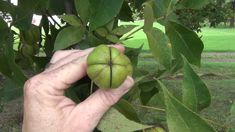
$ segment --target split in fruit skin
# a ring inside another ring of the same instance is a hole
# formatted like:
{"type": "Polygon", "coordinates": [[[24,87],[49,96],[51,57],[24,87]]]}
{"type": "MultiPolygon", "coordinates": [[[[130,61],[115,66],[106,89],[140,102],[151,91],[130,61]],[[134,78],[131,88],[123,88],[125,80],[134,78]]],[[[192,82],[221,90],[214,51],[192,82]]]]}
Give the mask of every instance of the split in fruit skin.
{"type": "Polygon", "coordinates": [[[133,75],[132,74],[133,69],[130,61],[129,58],[122,53],[120,51],[113,47],[109,47],[105,45],[101,45],[97,47],[88,55],[87,62],[88,66],[87,71],[87,73],[91,80],[93,80],[96,85],[101,88],[105,89],[109,89],[109,88],[113,89],[119,87],[129,75],[133,75]]]}

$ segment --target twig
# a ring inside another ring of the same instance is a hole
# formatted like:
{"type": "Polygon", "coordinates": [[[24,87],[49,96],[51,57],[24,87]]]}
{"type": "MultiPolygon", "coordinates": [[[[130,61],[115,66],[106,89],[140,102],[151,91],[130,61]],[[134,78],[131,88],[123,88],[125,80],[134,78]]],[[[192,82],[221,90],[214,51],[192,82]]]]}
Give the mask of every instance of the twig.
{"type": "Polygon", "coordinates": [[[62,27],[57,23],[58,22],[53,19],[55,18],[53,18],[48,10],[46,10],[46,15],[50,17],[54,23],[60,27],[61,29],[62,27]]]}
{"type": "Polygon", "coordinates": [[[132,32],[120,40],[120,41],[124,41],[125,40],[134,34],[142,29],[143,29],[144,26],[142,26],[136,29],[132,32]]]}
{"type": "Polygon", "coordinates": [[[165,112],[165,109],[154,107],[141,105],[137,105],[133,104],[135,106],[141,107],[144,108],[151,109],[159,111],[165,112]]]}
{"type": "Polygon", "coordinates": [[[165,18],[165,16],[162,16],[156,19],[156,21],[157,21],[161,20],[165,18]]]}
{"type": "MultiPolygon", "coordinates": [[[[136,29],[126,36],[119,41],[120,42],[125,40],[137,32],[144,28],[144,26],[142,26],[136,29]]],[[[161,20],[165,18],[163,15],[162,17],[160,17],[157,19],[155,20],[157,21],[161,20]]]]}

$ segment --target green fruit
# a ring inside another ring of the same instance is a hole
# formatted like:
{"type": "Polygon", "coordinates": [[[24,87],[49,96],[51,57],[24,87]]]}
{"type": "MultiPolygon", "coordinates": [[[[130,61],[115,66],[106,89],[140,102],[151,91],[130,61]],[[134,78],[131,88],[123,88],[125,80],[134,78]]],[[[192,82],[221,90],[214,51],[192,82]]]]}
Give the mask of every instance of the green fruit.
{"type": "Polygon", "coordinates": [[[32,57],[34,54],[34,47],[30,45],[23,45],[21,48],[21,53],[22,53],[24,57],[32,57]]]}
{"type": "Polygon", "coordinates": [[[102,37],[104,37],[108,35],[108,31],[104,28],[99,28],[94,31],[102,37]]]}
{"type": "Polygon", "coordinates": [[[40,39],[40,34],[41,36],[40,32],[39,27],[32,25],[29,30],[23,31],[21,31],[21,38],[23,42],[24,43],[28,45],[33,45],[33,44],[38,42],[40,39]]]}
{"type": "Polygon", "coordinates": [[[153,127],[155,128],[147,129],[146,132],[166,132],[163,128],[159,127],[153,127]]]}
{"type": "Polygon", "coordinates": [[[113,89],[119,87],[124,81],[128,75],[132,75],[132,73],[133,69],[130,61],[127,56],[126,56],[118,50],[116,48],[105,46],[107,45],[101,45],[97,47],[89,54],[89,55],[87,59],[88,68],[87,69],[87,73],[88,75],[94,82],[98,87],[106,89],[112,88],[113,89]]]}
{"type": "Polygon", "coordinates": [[[106,39],[110,41],[111,42],[116,43],[120,40],[119,39],[117,36],[110,34],[106,36],[106,39]]]}

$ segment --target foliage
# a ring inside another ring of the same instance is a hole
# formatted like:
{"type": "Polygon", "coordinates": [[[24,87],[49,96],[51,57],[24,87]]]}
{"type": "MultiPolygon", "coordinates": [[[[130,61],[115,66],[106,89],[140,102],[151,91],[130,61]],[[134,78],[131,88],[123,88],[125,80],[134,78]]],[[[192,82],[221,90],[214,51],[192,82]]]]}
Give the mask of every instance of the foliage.
{"type": "Polygon", "coordinates": [[[200,32],[201,27],[205,26],[208,22],[210,27],[215,27],[222,23],[226,24],[225,25],[230,21],[228,20],[234,19],[234,11],[233,4],[234,4],[232,0],[211,0],[211,2],[209,3],[201,9],[199,10],[192,9],[178,8],[176,11],[177,16],[178,16],[180,21],[187,27],[198,32],[200,32]]]}
{"type": "MultiPolygon", "coordinates": [[[[210,94],[205,84],[192,69],[190,64],[200,66],[201,56],[203,48],[203,44],[197,34],[185,26],[177,19],[175,11],[180,8],[185,9],[191,8],[196,9],[202,8],[210,0],[201,0],[196,2],[193,0],[150,0],[146,1],[140,0],[86,0],[88,1],[80,0],[69,1],[57,0],[40,0],[36,2],[32,0],[19,0],[18,7],[7,1],[0,0],[1,11],[13,20],[9,23],[5,22],[5,15],[0,18],[0,71],[7,79],[1,94],[1,100],[5,103],[10,100],[22,96],[22,88],[24,82],[29,75],[22,73],[29,71],[35,74],[43,70],[55,51],[75,48],[84,49],[102,44],[113,44],[128,39],[137,31],[143,30],[146,35],[150,49],[157,63],[155,72],[151,69],[141,69],[137,67],[138,61],[138,56],[141,51],[141,47],[137,49],[131,48],[127,48],[126,53],[131,59],[134,69],[135,86],[123,99],[114,106],[103,119],[98,127],[101,130],[115,130],[119,131],[126,130],[131,131],[148,127],[150,124],[139,125],[142,123],[133,107],[133,101],[140,99],[143,104],[147,104],[153,96],[162,93],[156,100],[162,100],[162,106],[165,110],[165,117],[167,124],[162,124],[167,130],[180,132],[215,131],[208,122],[199,116],[199,111],[210,105],[210,94]],[[161,82],[161,80],[175,74],[183,68],[185,75],[182,90],[182,101],[174,97],[161,82]],[[133,13],[137,11],[143,11],[145,23],[143,27],[137,27],[133,25],[124,26],[119,24],[120,20],[125,21],[133,21],[133,13]],[[35,26],[31,24],[33,14],[37,14],[43,16],[39,26],[35,26]],[[152,26],[154,22],[160,23],[165,27],[166,32],[152,26]],[[59,16],[61,22],[54,20],[53,15],[59,16]],[[119,115],[115,120],[111,117],[119,115]],[[195,99],[189,99],[192,95],[195,99]],[[125,124],[132,124],[127,126],[125,124]]],[[[78,103],[83,100],[89,95],[90,81],[88,77],[85,77],[73,85],[65,94],[78,103]]]]}

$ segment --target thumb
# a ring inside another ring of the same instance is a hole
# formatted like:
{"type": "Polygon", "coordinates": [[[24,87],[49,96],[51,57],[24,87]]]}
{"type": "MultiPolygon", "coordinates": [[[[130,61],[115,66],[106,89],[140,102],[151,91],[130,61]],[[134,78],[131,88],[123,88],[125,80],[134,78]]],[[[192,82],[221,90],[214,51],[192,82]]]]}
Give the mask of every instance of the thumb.
{"type": "MultiPolygon", "coordinates": [[[[130,90],[134,83],[134,81],[131,77],[127,77],[127,78],[124,82],[120,87],[116,89],[112,89],[108,90],[100,89],[95,92],[84,101],[78,105],[75,109],[79,110],[75,113],[78,113],[82,111],[81,110],[85,113],[82,115],[78,115],[81,117],[78,118],[82,118],[84,121],[85,122],[89,122],[89,127],[94,129],[97,125],[99,121],[107,110],[113,105],[126,93],[130,90]],[[85,116],[83,117],[80,116],[85,116]]],[[[85,123],[84,125],[86,125],[85,123]]]]}

